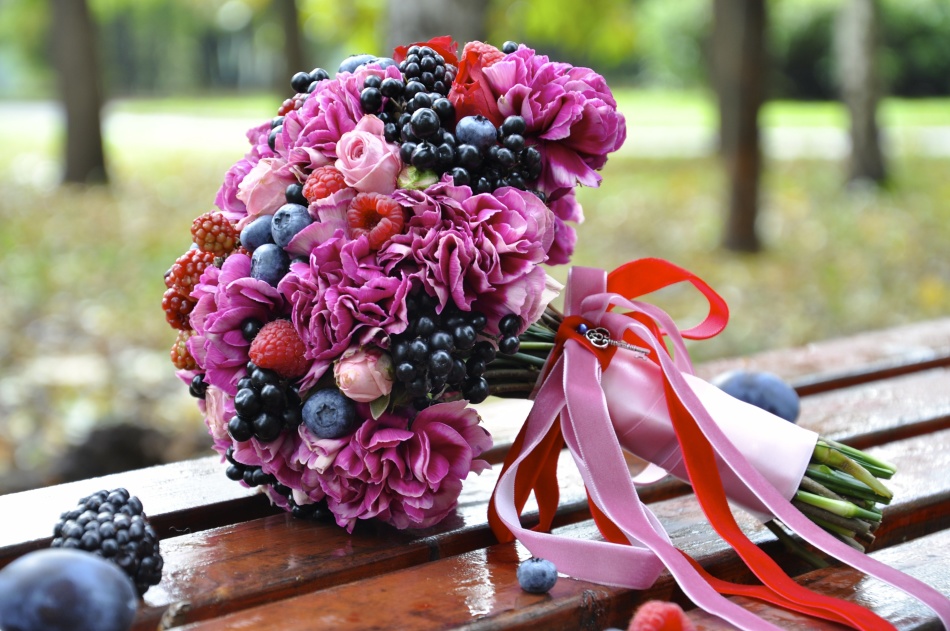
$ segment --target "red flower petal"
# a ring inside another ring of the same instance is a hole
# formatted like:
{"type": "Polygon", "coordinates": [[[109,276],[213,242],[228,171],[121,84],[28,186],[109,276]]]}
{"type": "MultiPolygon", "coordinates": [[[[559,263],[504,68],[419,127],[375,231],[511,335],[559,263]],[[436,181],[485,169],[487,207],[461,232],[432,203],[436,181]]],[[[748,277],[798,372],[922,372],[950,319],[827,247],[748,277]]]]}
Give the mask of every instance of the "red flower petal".
{"type": "Polygon", "coordinates": [[[452,40],[451,36],[446,35],[444,36],[435,37],[426,42],[419,42],[395,48],[393,58],[398,64],[406,58],[408,49],[413,45],[424,46],[428,46],[443,57],[445,64],[458,65],[457,52],[458,44],[452,40]]]}

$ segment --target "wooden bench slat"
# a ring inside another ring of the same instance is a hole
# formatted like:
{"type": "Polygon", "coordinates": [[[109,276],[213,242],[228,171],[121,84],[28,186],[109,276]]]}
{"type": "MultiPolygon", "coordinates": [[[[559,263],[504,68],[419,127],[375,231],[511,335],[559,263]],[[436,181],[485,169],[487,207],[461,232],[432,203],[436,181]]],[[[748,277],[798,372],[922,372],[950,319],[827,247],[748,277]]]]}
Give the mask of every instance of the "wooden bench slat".
{"type": "MultiPolygon", "coordinates": [[[[867,577],[863,574],[848,567],[836,566],[811,572],[799,578],[799,582],[811,588],[852,602],[856,602],[885,618],[901,631],[920,631],[942,627],[930,608],[904,592],[867,577]]],[[[875,558],[925,582],[945,594],[950,594],[950,573],[946,572],[950,564],[950,531],[945,530],[870,554],[875,558]]],[[[752,599],[737,597],[734,601],[765,619],[786,629],[803,631],[840,629],[840,626],[820,622],[811,618],[776,608],[752,599]]],[[[714,631],[735,628],[702,610],[691,610],[687,614],[699,628],[714,631]]]]}
{"type": "MultiPolygon", "coordinates": [[[[676,590],[667,576],[650,590],[632,595],[627,590],[613,589],[564,578],[550,597],[535,597],[522,593],[514,575],[514,556],[527,554],[510,544],[471,550],[458,555],[386,574],[381,567],[369,567],[361,580],[311,592],[318,580],[298,575],[295,579],[308,593],[239,612],[187,628],[214,629],[237,623],[300,629],[283,619],[307,612],[325,612],[336,628],[378,628],[374,610],[364,610],[370,600],[389,617],[398,613],[401,629],[424,629],[473,623],[480,616],[489,616],[498,627],[514,623],[519,616],[549,628],[575,628],[590,592],[597,592],[599,606],[628,616],[632,606],[646,597],[667,597],[676,590]],[[488,587],[482,582],[458,584],[463,569],[471,576],[492,577],[488,587]],[[481,611],[486,605],[472,606],[490,586],[491,607],[475,616],[473,609],[481,611]],[[533,609],[525,598],[545,599],[540,611],[533,609]],[[353,620],[349,626],[335,619],[346,609],[353,620]],[[426,615],[417,620],[418,612],[424,610],[426,615]],[[430,602],[431,610],[422,606],[430,602]]],[[[895,503],[885,509],[885,524],[879,532],[879,545],[896,543],[923,530],[946,527],[950,508],[950,467],[943,476],[934,477],[930,461],[919,458],[922,451],[950,450],[950,430],[934,436],[917,437],[884,447],[900,469],[895,503]],[[910,524],[894,517],[917,515],[928,510],[932,518],[910,524]]],[[[715,572],[717,576],[733,580],[751,580],[751,575],[712,530],[692,495],[652,504],[653,510],[666,527],[675,544],[715,572]]],[[[736,518],[757,544],[766,545],[770,553],[781,554],[771,534],[746,513],[738,510],[736,518]]],[[[583,538],[598,537],[596,529],[589,520],[556,529],[562,535],[583,538]]],[[[299,564],[298,543],[282,536],[272,544],[283,549],[280,558],[299,564]]],[[[374,560],[354,554],[345,562],[355,574],[354,566],[374,560]]],[[[278,567],[276,576],[256,574],[267,585],[287,575],[278,567]]],[[[271,516],[264,530],[276,535],[280,525],[271,516]]],[[[213,565],[213,558],[206,562],[189,558],[188,567],[213,565]]],[[[237,578],[227,583],[234,599],[242,596],[232,591],[242,583],[237,578]]],[[[201,619],[208,611],[193,611],[181,620],[201,619]]],[[[276,556],[265,550],[258,552],[263,562],[249,566],[265,566],[265,558],[276,556]]],[[[213,592],[208,585],[199,585],[196,591],[213,592]]],[[[413,553],[412,544],[407,545],[406,557],[413,553]]],[[[314,566],[310,571],[316,575],[322,569],[314,566]]],[[[211,534],[199,533],[193,539],[211,534]]],[[[450,540],[452,532],[442,536],[450,540]]],[[[235,537],[228,538],[231,547],[235,537]]]]}
{"type": "Polygon", "coordinates": [[[744,357],[712,361],[697,367],[697,375],[709,379],[722,372],[739,368],[771,371],[790,381],[801,394],[811,394],[930,368],[950,365],[950,317],[813,343],[799,348],[772,350],[744,357]]]}

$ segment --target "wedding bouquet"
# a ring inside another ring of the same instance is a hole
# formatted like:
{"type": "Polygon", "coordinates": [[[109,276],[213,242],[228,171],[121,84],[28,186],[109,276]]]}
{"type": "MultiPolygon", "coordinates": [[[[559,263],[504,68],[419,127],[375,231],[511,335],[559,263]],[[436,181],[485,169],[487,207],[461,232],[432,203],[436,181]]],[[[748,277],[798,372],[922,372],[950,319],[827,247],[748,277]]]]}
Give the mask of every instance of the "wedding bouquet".
{"type": "Polygon", "coordinates": [[[497,355],[517,355],[520,335],[538,319],[559,288],[541,265],[568,262],[576,239],[571,223],[582,219],[574,187],[599,184],[598,170],[625,139],[625,122],[603,77],[590,70],[552,61],[524,46],[507,43],[503,50],[478,42],[466,44],[460,58],[450,37],[398,48],[392,58],[350,57],[334,76],[320,68],[292,77],[293,96],[282,103],[276,117],[247,132],[251,150],[227,172],[216,200],[217,210],[198,216],[192,227],[194,245],[168,271],[163,305],[169,323],[179,331],[171,357],[200,403],[216,450],[228,458],[228,476],[264,490],[273,502],[302,516],[324,507],[349,531],[358,520],[376,518],[400,528],[430,526],[454,511],[463,478],[490,466],[478,457],[492,444],[471,404],[489,396],[485,370],[497,355]]]}
{"type": "Polygon", "coordinates": [[[334,75],[322,69],[297,73],[276,117],[247,132],[251,150],[226,173],[213,210],[194,219],[192,246],[168,270],[163,305],[169,324],[179,331],[170,356],[201,407],[215,449],[227,460],[227,477],[262,489],[273,503],[301,517],[327,513],[350,532],[360,520],[377,519],[399,528],[427,528],[454,512],[464,477],[490,466],[480,457],[492,444],[473,405],[491,394],[535,397],[534,407],[511,450],[493,496],[488,518],[500,540],[516,536],[537,556],[545,556],[572,576],[644,589],[667,567],[697,604],[746,628],[764,628],[718,594],[741,593],[841,622],[874,626],[879,620],[864,610],[801,590],[740,533],[726,505],[727,498],[786,525],[821,549],[942,607],[945,600],[923,584],[879,565],[821,529],[820,525],[855,546],[869,538],[891,493],[876,479],[894,473],[892,468],[734,399],[693,376],[682,337],[707,338],[726,325],[726,305],[702,280],[664,261],[645,258],[613,271],[572,269],[564,316],[548,306],[561,289],[542,265],[569,263],[576,238],[571,224],[584,218],[574,189],[600,184],[599,169],[626,138],[625,122],[604,79],[592,70],[550,60],[523,45],[467,43],[460,54],[449,37],[398,47],[390,59],[363,54],[346,59],[334,75]],[[638,501],[634,485],[654,481],[668,472],[691,482],[710,520],[766,583],[741,589],[706,575],[673,547],[657,519],[638,501]],[[556,460],[565,445],[577,463],[589,493],[591,512],[606,541],[569,541],[547,533],[557,506],[556,460]],[[683,279],[694,283],[710,301],[710,315],[700,326],[681,333],[662,311],[634,298],[683,279]],[[540,531],[522,528],[520,514],[532,490],[540,506],[540,531]],[[621,447],[653,463],[632,480],[621,447]]]}

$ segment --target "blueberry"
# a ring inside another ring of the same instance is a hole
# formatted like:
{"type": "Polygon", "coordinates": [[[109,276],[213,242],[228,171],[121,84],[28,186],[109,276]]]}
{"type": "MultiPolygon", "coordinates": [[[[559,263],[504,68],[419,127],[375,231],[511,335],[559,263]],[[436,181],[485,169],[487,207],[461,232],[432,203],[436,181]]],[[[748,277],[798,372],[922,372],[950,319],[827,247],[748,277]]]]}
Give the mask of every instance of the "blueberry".
{"type": "Polygon", "coordinates": [[[298,204],[288,203],[280,207],[273,216],[271,230],[274,243],[285,249],[295,235],[313,222],[307,207],[298,204]]]}
{"type": "Polygon", "coordinates": [[[519,584],[524,591],[536,594],[541,594],[549,592],[554,586],[558,578],[556,566],[550,561],[539,558],[533,557],[521,563],[517,570],[517,576],[519,584]]]}
{"type": "Polygon", "coordinates": [[[246,249],[252,252],[262,245],[269,243],[273,243],[272,230],[273,215],[261,215],[253,221],[246,225],[240,233],[240,242],[246,249]]]}
{"type": "Polygon", "coordinates": [[[790,422],[796,422],[800,412],[800,400],[796,391],[779,377],[773,373],[758,371],[735,370],[718,376],[711,382],[728,394],[742,401],[754,405],[790,422]]]}
{"type": "Polygon", "coordinates": [[[354,403],[344,395],[337,388],[327,388],[316,391],[303,405],[303,420],[310,432],[319,438],[339,438],[350,434],[357,428],[357,415],[354,403]]]}
{"type": "Polygon", "coordinates": [[[16,559],[0,572],[0,627],[10,631],[126,631],[132,627],[139,599],[132,581],[113,563],[90,553],[68,549],[45,549],[32,552],[16,559]]]}
{"type": "Polygon", "coordinates": [[[460,144],[471,144],[481,151],[485,151],[496,143],[497,136],[497,132],[493,123],[488,119],[480,115],[466,116],[457,122],[455,134],[457,139],[460,144]]]}
{"type": "Polygon", "coordinates": [[[364,65],[375,62],[377,60],[376,56],[368,54],[351,55],[342,61],[338,69],[338,72],[354,72],[359,68],[364,65]]]}
{"type": "Polygon", "coordinates": [[[267,243],[254,250],[251,261],[250,276],[255,279],[262,280],[275,287],[287,272],[289,267],[289,258],[284,250],[279,246],[273,243],[267,243]]]}
{"type": "Polygon", "coordinates": [[[396,66],[397,64],[394,59],[387,57],[380,57],[375,59],[373,63],[377,64],[382,68],[386,68],[392,66],[396,66]]]}

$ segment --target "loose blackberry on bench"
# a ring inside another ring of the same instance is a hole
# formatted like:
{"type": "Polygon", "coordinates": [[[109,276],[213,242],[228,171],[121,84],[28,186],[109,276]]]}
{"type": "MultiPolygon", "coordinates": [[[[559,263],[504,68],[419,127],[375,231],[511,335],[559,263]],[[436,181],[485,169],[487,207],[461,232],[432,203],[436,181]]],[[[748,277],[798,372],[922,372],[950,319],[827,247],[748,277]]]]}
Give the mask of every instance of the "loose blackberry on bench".
{"type": "Polygon", "coordinates": [[[111,491],[101,490],[81,499],[76,507],[61,514],[60,519],[54,526],[52,547],[83,549],[113,562],[131,578],[140,596],[146,592],[150,586],[160,582],[164,564],[156,531],[148,522],[142,503],[137,497],[131,496],[126,489],[120,488],[111,491]]]}

